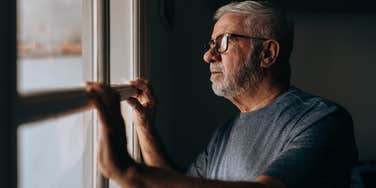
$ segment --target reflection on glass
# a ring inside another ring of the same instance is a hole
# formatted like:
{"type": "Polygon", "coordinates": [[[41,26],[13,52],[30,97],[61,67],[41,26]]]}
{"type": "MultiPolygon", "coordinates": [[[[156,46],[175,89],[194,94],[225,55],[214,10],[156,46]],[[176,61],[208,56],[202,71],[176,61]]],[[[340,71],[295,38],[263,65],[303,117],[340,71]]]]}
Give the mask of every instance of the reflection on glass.
{"type": "Polygon", "coordinates": [[[71,87],[83,85],[82,70],[82,49],[81,44],[82,6],[82,2],[77,0],[18,0],[18,57],[18,91],[25,92],[44,89],[54,89],[64,87],[71,87]]]}
{"type": "Polygon", "coordinates": [[[18,154],[19,188],[80,188],[84,187],[85,175],[85,156],[87,156],[87,142],[89,138],[88,126],[84,125],[83,120],[83,113],[57,119],[23,125],[18,130],[18,154]]]}

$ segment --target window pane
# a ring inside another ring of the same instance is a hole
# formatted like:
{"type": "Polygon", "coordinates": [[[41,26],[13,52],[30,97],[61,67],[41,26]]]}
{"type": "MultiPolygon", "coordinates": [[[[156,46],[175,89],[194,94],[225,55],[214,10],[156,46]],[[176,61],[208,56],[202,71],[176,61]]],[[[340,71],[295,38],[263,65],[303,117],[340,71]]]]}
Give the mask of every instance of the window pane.
{"type": "Polygon", "coordinates": [[[18,158],[19,188],[77,188],[88,187],[90,179],[90,172],[89,172],[91,160],[90,140],[91,138],[88,124],[83,124],[86,112],[65,117],[41,122],[22,125],[18,128],[18,158]]]}
{"type": "Polygon", "coordinates": [[[110,53],[111,65],[111,84],[123,84],[133,79],[133,63],[132,50],[133,46],[132,31],[132,18],[133,20],[132,11],[132,1],[116,0],[111,0],[110,5],[110,25],[111,29],[110,40],[111,49],[110,53]]]}
{"type": "Polygon", "coordinates": [[[19,92],[27,92],[37,90],[54,89],[59,88],[79,86],[83,85],[82,67],[83,65],[81,41],[82,26],[82,2],[78,0],[18,0],[18,71],[18,88],[19,92]]]}

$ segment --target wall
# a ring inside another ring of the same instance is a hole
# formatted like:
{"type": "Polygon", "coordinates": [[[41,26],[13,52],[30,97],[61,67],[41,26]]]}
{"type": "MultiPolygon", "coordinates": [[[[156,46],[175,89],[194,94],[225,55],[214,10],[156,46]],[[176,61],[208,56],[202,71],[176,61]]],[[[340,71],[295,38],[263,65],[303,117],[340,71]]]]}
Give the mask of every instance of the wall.
{"type": "Polygon", "coordinates": [[[376,58],[374,55],[376,48],[376,14],[361,14],[335,13],[309,14],[296,14],[292,16],[295,21],[296,34],[292,59],[293,83],[299,87],[333,100],[344,106],[353,115],[355,134],[361,160],[376,160],[376,129],[373,116],[375,111],[374,107],[376,104],[376,87],[374,83],[376,79],[376,58]]]}
{"type": "Polygon", "coordinates": [[[17,172],[16,168],[17,164],[16,137],[16,128],[13,116],[15,104],[16,92],[16,68],[15,64],[16,60],[16,40],[15,42],[16,34],[16,5],[15,1],[0,1],[0,56],[2,58],[0,61],[0,134],[0,177],[1,187],[17,187],[17,172]]]}
{"type": "MultiPolygon", "coordinates": [[[[202,58],[203,52],[202,47],[210,37],[213,24],[212,15],[217,7],[227,1],[207,1],[193,0],[191,1],[174,1],[174,21],[172,27],[164,27],[159,16],[159,1],[153,1],[151,29],[152,69],[152,81],[158,100],[158,127],[169,152],[180,166],[186,167],[205,146],[215,128],[219,126],[233,114],[237,112],[233,105],[226,100],[216,96],[212,92],[210,86],[208,65],[203,62],[202,58]]],[[[292,81],[297,86],[312,92],[336,101],[345,107],[352,113],[355,124],[355,133],[362,160],[376,160],[376,149],[374,143],[376,143],[376,129],[373,125],[372,118],[373,107],[375,103],[375,88],[372,84],[375,76],[372,71],[376,70],[374,62],[375,58],[371,53],[376,50],[376,39],[371,33],[375,33],[375,16],[356,13],[348,14],[338,13],[334,14],[320,12],[315,14],[304,13],[303,12],[291,14],[296,22],[296,38],[292,61],[293,74],[292,81]]],[[[294,11],[300,7],[294,7],[294,11]]],[[[289,7],[288,3],[285,7],[289,7]]]]}

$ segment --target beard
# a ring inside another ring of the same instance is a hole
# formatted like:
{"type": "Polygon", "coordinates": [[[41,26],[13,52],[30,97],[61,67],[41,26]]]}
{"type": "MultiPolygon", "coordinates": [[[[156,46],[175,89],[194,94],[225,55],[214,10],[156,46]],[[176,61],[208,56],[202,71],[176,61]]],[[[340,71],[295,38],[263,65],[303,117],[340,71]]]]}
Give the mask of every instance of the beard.
{"type": "Polygon", "coordinates": [[[222,72],[223,76],[223,80],[221,81],[211,79],[212,85],[212,89],[217,96],[221,96],[227,98],[232,98],[249,89],[256,89],[260,83],[263,78],[264,73],[262,68],[260,66],[260,62],[258,56],[257,50],[254,49],[250,56],[245,63],[241,64],[235,71],[231,72],[225,72],[224,67],[222,63],[210,63],[210,69],[222,72]]]}

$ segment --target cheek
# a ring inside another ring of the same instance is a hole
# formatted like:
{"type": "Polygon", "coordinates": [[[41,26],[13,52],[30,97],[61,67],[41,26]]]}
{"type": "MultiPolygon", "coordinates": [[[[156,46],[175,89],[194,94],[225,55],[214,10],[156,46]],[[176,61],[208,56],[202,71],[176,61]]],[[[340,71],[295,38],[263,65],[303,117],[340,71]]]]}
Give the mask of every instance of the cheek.
{"type": "Polygon", "coordinates": [[[223,57],[222,60],[222,62],[224,70],[224,74],[227,75],[232,72],[233,68],[233,59],[229,57],[223,57]]]}
{"type": "Polygon", "coordinates": [[[240,63],[243,63],[242,58],[240,56],[236,56],[224,55],[222,58],[222,62],[225,70],[224,70],[226,75],[231,75],[236,74],[238,67],[240,67],[240,63]]]}

